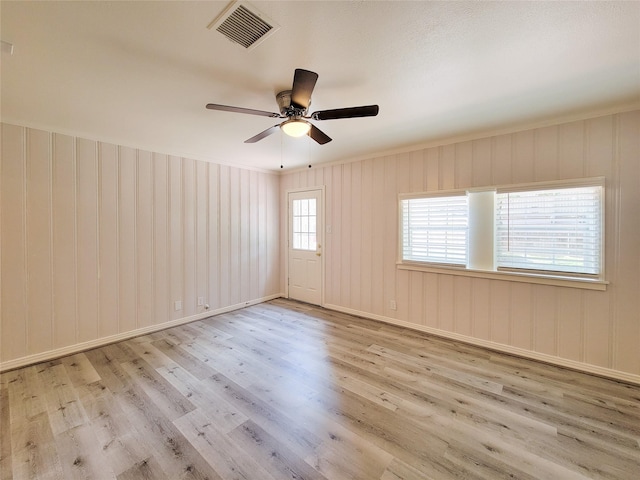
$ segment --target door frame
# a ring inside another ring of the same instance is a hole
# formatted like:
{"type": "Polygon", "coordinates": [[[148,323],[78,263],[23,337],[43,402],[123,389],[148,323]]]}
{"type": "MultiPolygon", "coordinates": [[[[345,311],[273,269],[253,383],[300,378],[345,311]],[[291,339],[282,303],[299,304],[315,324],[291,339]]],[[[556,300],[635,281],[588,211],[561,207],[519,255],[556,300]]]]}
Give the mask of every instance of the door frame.
{"type": "Polygon", "coordinates": [[[286,237],[284,245],[285,251],[285,297],[289,299],[289,244],[291,240],[290,221],[290,207],[289,196],[293,193],[297,193],[315,191],[320,190],[321,219],[322,223],[322,231],[318,233],[318,242],[321,246],[322,251],[322,255],[320,256],[321,270],[320,289],[321,287],[321,301],[320,306],[325,306],[325,256],[326,250],[325,235],[326,231],[325,192],[325,185],[309,187],[302,187],[286,190],[285,194],[286,216],[286,224],[285,231],[286,237]]]}

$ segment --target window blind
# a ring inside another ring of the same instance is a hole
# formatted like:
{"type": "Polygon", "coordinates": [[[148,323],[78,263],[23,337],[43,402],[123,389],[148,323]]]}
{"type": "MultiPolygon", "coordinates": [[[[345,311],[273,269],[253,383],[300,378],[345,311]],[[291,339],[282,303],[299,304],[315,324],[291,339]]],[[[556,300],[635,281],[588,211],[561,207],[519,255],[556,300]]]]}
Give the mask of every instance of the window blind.
{"type": "Polygon", "coordinates": [[[601,266],[602,214],[601,206],[602,185],[592,185],[588,186],[555,188],[540,190],[498,191],[496,198],[496,248],[498,268],[535,270],[554,272],[566,272],[590,275],[600,275],[601,266]]]}
{"type": "Polygon", "coordinates": [[[404,261],[426,262],[466,266],[468,246],[468,201],[465,193],[452,196],[439,196],[402,199],[402,223],[403,227],[402,242],[402,257],[404,261]]]}

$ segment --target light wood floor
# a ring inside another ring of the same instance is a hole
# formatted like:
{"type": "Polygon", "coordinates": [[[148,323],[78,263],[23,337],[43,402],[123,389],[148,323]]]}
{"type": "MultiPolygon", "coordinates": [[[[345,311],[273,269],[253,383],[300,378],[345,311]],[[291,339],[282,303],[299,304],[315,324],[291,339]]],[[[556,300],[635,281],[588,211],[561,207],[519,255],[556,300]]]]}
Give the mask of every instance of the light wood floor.
{"type": "Polygon", "coordinates": [[[337,479],[562,479],[640,479],[640,388],[500,354],[379,323],[279,299],[264,304],[0,375],[1,428],[0,467],[2,479],[337,479]]]}

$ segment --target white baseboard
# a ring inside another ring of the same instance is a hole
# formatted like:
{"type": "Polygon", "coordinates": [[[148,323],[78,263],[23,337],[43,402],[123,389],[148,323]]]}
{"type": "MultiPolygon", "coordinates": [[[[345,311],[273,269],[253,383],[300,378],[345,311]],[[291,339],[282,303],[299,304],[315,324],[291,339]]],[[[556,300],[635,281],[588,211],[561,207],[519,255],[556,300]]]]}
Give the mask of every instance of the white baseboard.
{"type": "MultiPolygon", "coordinates": [[[[324,308],[403,327],[497,351],[572,369],[629,383],[640,385],[640,376],[629,373],[563,358],[463,335],[405,321],[331,304],[325,304],[324,308]]],[[[19,358],[0,363],[0,372],[11,370],[43,362],[147,334],[236,310],[285,296],[279,293],[264,297],[174,320],[160,324],[146,327],[65,347],[19,358]]]]}
{"type": "Polygon", "coordinates": [[[126,332],[68,346],[3,362],[0,362],[0,372],[3,372],[30,365],[48,361],[106,345],[170,328],[224,313],[225,313],[268,301],[283,296],[283,294],[279,293],[257,299],[244,302],[214,310],[208,310],[201,313],[162,323],[126,332]]]}
{"type": "Polygon", "coordinates": [[[420,331],[437,336],[509,354],[579,371],[629,383],[640,385],[640,375],[620,371],[542,353],[463,335],[405,321],[331,304],[325,304],[324,308],[383,322],[420,331]]]}

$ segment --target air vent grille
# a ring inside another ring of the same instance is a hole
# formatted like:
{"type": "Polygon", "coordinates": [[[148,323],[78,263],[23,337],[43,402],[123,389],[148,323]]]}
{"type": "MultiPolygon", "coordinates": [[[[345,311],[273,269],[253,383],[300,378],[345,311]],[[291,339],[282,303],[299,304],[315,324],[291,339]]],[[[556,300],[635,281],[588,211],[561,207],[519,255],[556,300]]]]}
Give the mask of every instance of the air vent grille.
{"type": "Polygon", "coordinates": [[[279,28],[279,26],[245,2],[236,2],[217,19],[207,27],[211,29],[214,28],[228,39],[248,49],[255,47],[279,28]]]}

